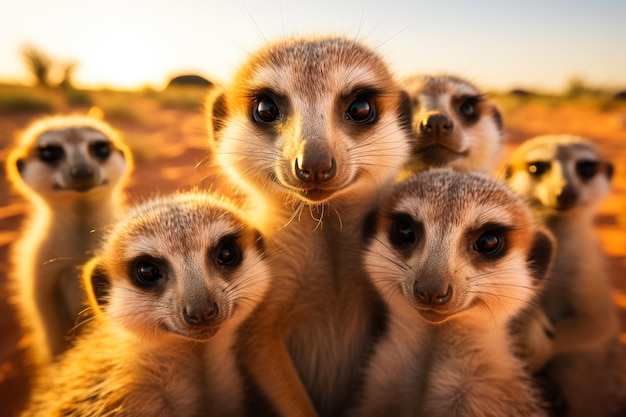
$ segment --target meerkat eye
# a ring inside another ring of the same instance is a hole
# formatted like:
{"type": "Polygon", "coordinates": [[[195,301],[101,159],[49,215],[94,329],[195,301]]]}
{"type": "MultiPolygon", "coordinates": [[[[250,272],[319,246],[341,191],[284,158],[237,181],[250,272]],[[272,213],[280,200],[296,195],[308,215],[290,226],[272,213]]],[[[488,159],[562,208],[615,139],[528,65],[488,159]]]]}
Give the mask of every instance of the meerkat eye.
{"type": "Polygon", "coordinates": [[[550,163],[548,162],[542,162],[538,161],[536,162],[532,162],[528,164],[528,172],[532,175],[530,176],[539,177],[542,175],[550,169],[550,163]]]}
{"type": "Polygon", "coordinates": [[[482,255],[489,258],[494,258],[503,255],[506,247],[506,242],[504,234],[499,231],[488,231],[484,233],[474,242],[473,249],[482,255]]]}
{"type": "Polygon", "coordinates": [[[150,261],[140,261],[135,263],[133,267],[133,278],[135,283],[141,287],[148,288],[154,286],[163,276],[163,274],[157,265],[150,261]]]}
{"type": "Polygon", "coordinates": [[[375,111],[374,107],[370,102],[371,100],[367,97],[363,95],[358,95],[350,104],[347,110],[346,114],[346,118],[350,120],[354,121],[358,123],[367,123],[372,121],[375,117],[375,111]]]}
{"type": "Polygon", "coordinates": [[[417,235],[413,221],[409,216],[401,215],[394,218],[392,224],[390,232],[390,240],[395,246],[400,247],[414,244],[417,240],[417,235]]]}
{"type": "Polygon", "coordinates": [[[266,96],[262,96],[256,99],[256,104],[253,115],[256,121],[262,123],[270,123],[278,119],[280,113],[278,107],[272,99],[266,96]]]}
{"type": "Polygon", "coordinates": [[[105,160],[110,156],[111,152],[111,146],[110,142],[106,141],[98,141],[90,144],[89,149],[91,154],[96,158],[101,160],[105,160]]]}
{"type": "Polygon", "coordinates": [[[49,164],[54,164],[61,160],[64,156],[64,152],[62,147],[57,145],[45,145],[40,147],[39,148],[39,157],[42,162],[49,164]]]}
{"type": "Polygon", "coordinates": [[[588,180],[594,177],[598,173],[599,169],[599,164],[597,161],[589,160],[582,161],[578,161],[576,164],[576,170],[577,174],[580,178],[584,180],[588,180]]]}
{"type": "Polygon", "coordinates": [[[220,246],[217,251],[217,264],[223,266],[228,266],[232,267],[236,266],[240,264],[242,259],[241,252],[239,247],[235,241],[227,241],[220,246]]]}
{"type": "Polygon", "coordinates": [[[477,99],[474,97],[468,97],[462,101],[458,109],[458,113],[464,118],[469,121],[476,120],[478,118],[477,103],[477,99]]]}

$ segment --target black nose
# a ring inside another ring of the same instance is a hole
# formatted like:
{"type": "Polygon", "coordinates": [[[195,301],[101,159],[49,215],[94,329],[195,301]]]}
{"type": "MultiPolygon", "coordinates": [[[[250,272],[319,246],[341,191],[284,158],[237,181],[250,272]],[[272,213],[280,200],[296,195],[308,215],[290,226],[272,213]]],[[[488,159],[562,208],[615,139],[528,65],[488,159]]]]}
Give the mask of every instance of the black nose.
{"type": "Polygon", "coordinates": [[[424,135],[443,136],[451,133],[453,129],[453,123],[451,119],[444,114],[440,113],[434,113],[436,114],[431,114],[422,120],[419,126],[420,134],[424,135]]]}
{"type": "Polygon", "coordinates": [[[201,325],[211,321],[218,315],[218,307],[216,303],[212,302],[200,302],[191,304],[183,309],[183,315],[185,322],[191,325],[201,325]]]}
{"type": "Polygon", "coordinates": [[[90,179],[94,176],[94,172],[93,168],[88,165],[84,164],[80,164],[71,168],[70,172],[70,176],[75,180],[86,180],[90,179]]]}
{"type": "Polygon", "coordinates": [[[415,284],[414,289],[414,295],[418,301],[422,304],[427,305],[441,305],[445,304],[451,300],[452,294],[452,288],[448,285],[438,287],[428,288],[428,289],[419,287],[415,284]]]}
{"type": "Polygon", "coordinates": [[[561,189],[560,193],[556,195],[557,202],[557,206],[559,210],[567,210],[572,208],[576,205],[578,198],[578,194],[575,188],[570,186],[566,186],[561,189]]]}
{"type": "Polygon", "coordinates": [[[328,155],[313,156],[301,155],[295,160],[295,172],[297,179],[306,183],[322,183],[330,181],[335,175],[337,169],[335,159],[328,155]]]}

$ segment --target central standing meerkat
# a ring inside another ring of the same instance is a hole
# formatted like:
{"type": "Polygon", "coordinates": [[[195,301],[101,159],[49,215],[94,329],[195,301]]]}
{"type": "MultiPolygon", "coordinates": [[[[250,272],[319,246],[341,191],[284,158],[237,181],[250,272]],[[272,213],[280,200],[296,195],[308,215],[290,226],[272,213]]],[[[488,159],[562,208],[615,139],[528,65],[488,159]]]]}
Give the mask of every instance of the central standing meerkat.
{"type": "Polygon", "coordinates": [[[257,211],[248,214],[268,238],[268,252],[277,273],[266,298],[244,328],[245,332],[241,342],[241,360],[278,414],[288,416],[338,416],[346,409],[361,380],[361,371],[368,358],[372,343],[384,329],[385,311],[380,298],[365,277],[357,252],[363,218],[390,186],[410,153],[410,106],[406,95],[395,81],[382,58],[366,46],[354,40],[340,37],[308,37],[282,40],[266,46],[253,54],[237,73],[231,85],[222,91],[216,90],[207,102],[208,121],[214,158],[221,171],[252,200],[257,211]]]}
{"type": "Polygon", "coordinates": [[[400,184],[366,223],[366,242],[363,254],[368,276],[385,299],[390,312],[389,330],[381,339],[367,369],[367,384],[361,396],[361,404],[351,416],[510,417],[532,417],[545,416],[521,362],[514,354],[513,340],[508,333],[509,321],[532,302],[550,266],[555,244],[551,235],[533,221],[532,215],[522,199],[503,184],[481,173],[458,173],[451,169],[432,169],[415,175],[400,184]]]}
{"type": "Polygon", "coordinates": [[[416,172],[435,167],[450,167],[459,171],[476,171],[491,174],[500,154],[504,137],[502,117],[498,109],[485,93],[467,80],[451,75],[415,75],[404,80],[402,85],[410,96],[413,113],[414,148],[411,162],[403,171],[401,178],[405,178],[416,172]]]}
{"type": "Polygon", "coordinates": [[[530,334],[526,339],[532,341],[529,352],[537,356],[528,358],[539,367],[547,363],[543,374],[560,388],[569,408],[569,416],[613,416],[626,411],[626,366],[619,337],[619,320],[617,308],[612,298],[612,284],[606,272],[603,255],[593,229],[593,222],[598,206],[610,192],[613,168],[611,163],[603,159],[594,143],[586,138],[570,135],[548,135],[533,138],[525,142],[514,151],[506,168],[506,180],[510,187],[527,199],[537,219],[550,229],[557,239],[558,246],[554,266],[540,296],[539,312],[546,315],[551,325],[551,339],[530,334]]]}
{"type": "Polygon", "coordinates": [[[48,363],[68,346],[70,331],[75,325],[79,314],[86,306],[86,299],[80,284],[80,267],[88,258],[100,239],[102,230],[122,214],[124,201],[123,189],[132,168],[132,154],[117,132],[104,121],[92,117],[75,115],[44,117],[33,122],[21,135],[9,154],[6,163],[8,178],[14,189],[29,201],[30,205],[20,239],[13,248],[11,282],[12,298],[21,325],[30,341],[31,360],[37,365],[48,363]]]}
{"type": "Polygon", "coordinates": [[[102,250],[87,265],[84,276],[86,287],[96,313],[88,331],[77,337],[75,345],[47,369],[47,373],[38,379],[28,409],[22,416],[61,417],[107,416],[132,417],[199,417],[204,415],[230,417],[242,415],[243,391],[233,347],[238,326],[253,309],[267,288],[270,275],[264,256],[261,236],[228,201],[205,193],[187,192],[150,200],[130,210],[127,216],[114,226],[102,250]],[[93,288],[94,280],[100,288],[93,288]]]}

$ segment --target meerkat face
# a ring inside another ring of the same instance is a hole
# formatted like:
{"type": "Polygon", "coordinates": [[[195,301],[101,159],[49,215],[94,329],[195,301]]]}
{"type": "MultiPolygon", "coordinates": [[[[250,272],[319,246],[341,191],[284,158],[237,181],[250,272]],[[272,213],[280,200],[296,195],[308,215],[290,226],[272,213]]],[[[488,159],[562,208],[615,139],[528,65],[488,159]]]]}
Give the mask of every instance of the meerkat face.
{"type": "Polygon", "coordinates": [[[381,58],[355,41],[337,38],[287,40],[271,45],[253,56],[237,75],[231,89],[223,93],[217,92],[208,103],[212,143],[219,164],[235,178],[254,185],[255,189],[273,189],[310,204],[324,203],[337,196],[359,189],[370,188],[395,175],[409,155],[410,113],[407,98],[395,83],[381,58]]]}
{"type": "Polygon", "coordinates": [[[415,136],[414,156],[419,164],[428,167],[449,166],[462,171],[476,170],[489,173],[496,162],[503,138],[503,130],[501,114],[493,103],[479,90],[469,82],[453,76],[415,76],[404,81],[404,85],[410,97],[413,111],[413,129],[415,136]]]}
{"type": "Polygon", "coordinates": [[[548,233],[534,226],[531,216],[523,200],[504,185],[481,174],[459,174],[450,169],[432,169],[418,174],[399,184],[388,200],[368,223],[369,239],[364,261],[369,276],[384,296],[400,291],[412,307],[428,322],[441,323],[453,318],[468,317],[473,320],[479,316],[494,320],[502,318],[509,319],[530,302],[541,285],[552,259],[553,240],[548,233]]]}
{"type": "Polygon", "coordinates": [[[208,339],[230,320],[247,314],[262,295],[267,283],[267,272],[262,253],[262,241],[257,231],[249,227],[236,215],[229,204],[204,194],[181,194],[171,197],[154,199],[132,210],[124,220],[116,225],[94,271],[97,282],[90,276],[84,277],[87,289],[99,291],[99,308],[106,317],[148,340],[164,339],[172,336],[198,340],[208,339]],[[109,283],[104,296],[102,290],[103,274],[109,283]],[[100,285],[100,289],[93,289],[91,285],[100,285]]]}
{"type": "Polygon", "coordinates": [[[111,129],[102,122],[91,120],[86,117],[57,117],[34,123],[33,127],[25,132],[20,146],[15,149],[8,171],[13,172],[12,181],[18,182],[43,197],[59,197],[72,193],[85,193],[91,190],[101,188],[109,188],[117,184],[130,168],[130,154],[126,147],[122,145],[111,129]]]}
{"type": "Polygon", "coordinates": [[[516,191],[528,199],[534,207],[549,214],[566,215],[595,208],[609,193],[613,167],[609,162],[602,160],[596,148],[591,141],[583,138],[566,135],[558,136],[541,136],[530,140],[520,146],[513,155],[506,169],[507,182],[516,191]]]}

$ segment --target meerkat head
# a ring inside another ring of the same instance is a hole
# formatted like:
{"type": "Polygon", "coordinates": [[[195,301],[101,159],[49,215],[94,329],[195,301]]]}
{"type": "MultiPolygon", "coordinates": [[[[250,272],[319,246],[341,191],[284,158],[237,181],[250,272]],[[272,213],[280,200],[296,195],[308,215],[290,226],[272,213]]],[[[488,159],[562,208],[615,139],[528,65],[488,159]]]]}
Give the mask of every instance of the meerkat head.
{"type": "Polygon", "coordinates": [[[413,111],[413,128],[415,140],[413,163],[418,171],[433,167],[449,166],[459,171],[476,171],[491,173],[500,152],[503,140],[503,127],[501,114],[495,105],[483,92],[466,80],[453,76],[439,76],[417,75],[404,80],[403,85],[410,97],[413,111]]]}
{"type": "Polygon", "coordinates": [[[18,190],[27,196],[34,194],[47,200],[66,197],[70,194],[80,194],[95,190],[112,189],[124,182],[132,168],[132,155],[127,145],[123,142],[118,133],[102,120],[87,116],[53,116],[35,120],[21,135],[18,142],[11,151],[7,159],[7,172],[10,180],[18,190]]]}
{"type": "Polygon", "coordinates": [[[215,91],[208,99],[207,112],[212,148],[218,163],[233,178],[255,189],[284,194],[293,200],[313,204],[321,204],[341,195],[357,196],[360,190],[367,190],[394,176],[409,157],[410,125],[410,109],[407,97],[395,82],[381,57],[365,46],[353,40],[333,37],[289,39],[277,42],[257,51],[237,73],[231,86],[222,91],[215,91]]]}
{"type": "Polygon", "coordinates": [[[503,184],[481,173],[458,173],[451,169],[434,169],[419,173],[399,184],[377,212],[372,215],[367,223],[367,249],[364,255],[364,262],[370,278],[384,295],[400,291],[412,307],[426,320],[432,323],[441,323],[453,318],[465,317],[474,320],[478,317],[491,320],[509,319],[529,303],[542,285],[551,263],[554,250],[554,239],[549,233],[533,222],[532,216],[523,199],[503,184]]]}
{"type": "Polygon", "coordinates": [[[611,163],[602,159],[597,148],[592,141],[581,137],[568,135],[538,136],[525,142],[514,151],[506,167],[506,182],[516,191],[527,199],[536,211],[549,216],[574,215],[579,212],[593,212],[596,207],[609,194],[613,168],[611,163]]]}
{"type": "Polygon", "coordinates": [[[99,317],[114,321],[124,328],[149,340],[165,340],[171,337],[204,340],[211,337],[231,319],[239,320],[247,315],[262,296],[267,284],[268,274],[264,259],[262,239],[258,231],[247,225],[229,202],[204,193],[182,193],[171,196],[155,198],[130,210],[126,216],[114,226],[100,254],[86,265],[83,280],[91,303],[99,317]]]}

